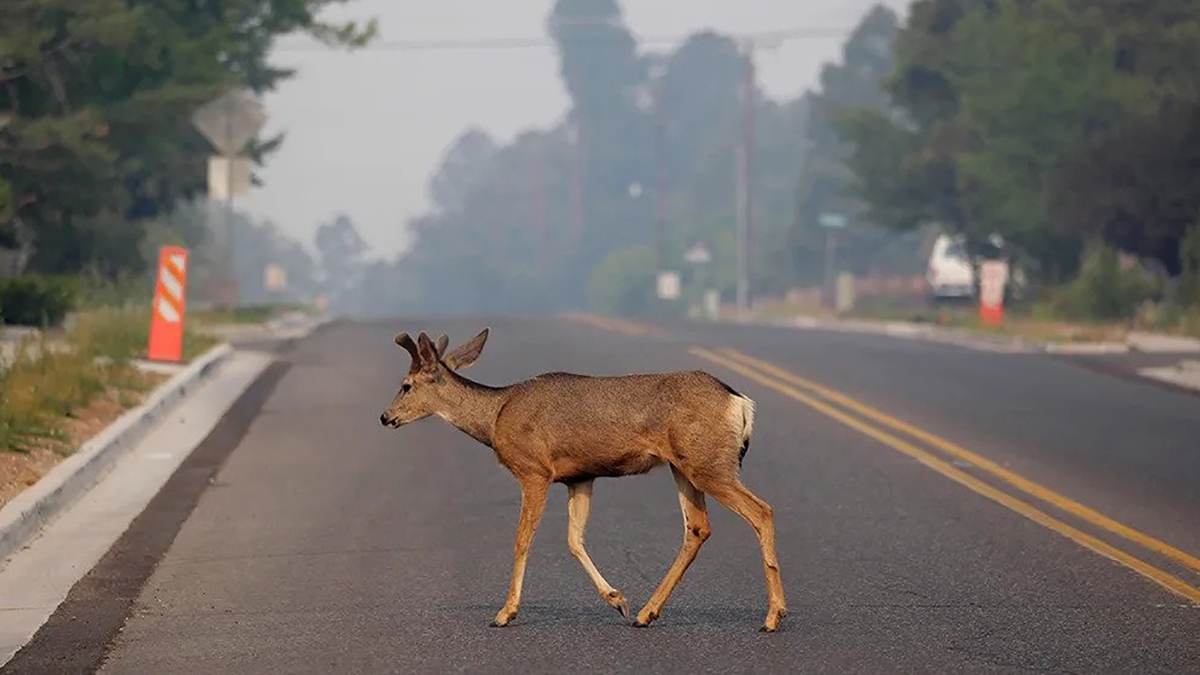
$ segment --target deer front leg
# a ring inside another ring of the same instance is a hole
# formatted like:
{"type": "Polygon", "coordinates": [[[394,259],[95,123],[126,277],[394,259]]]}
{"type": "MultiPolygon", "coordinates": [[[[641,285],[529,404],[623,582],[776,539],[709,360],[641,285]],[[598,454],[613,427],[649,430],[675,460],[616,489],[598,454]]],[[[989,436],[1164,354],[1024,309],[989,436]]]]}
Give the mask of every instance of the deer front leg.
{"type": "Polygon", "coordinates": [[[517,614],[519,605],[527,557],[533,538],[544,508],[550,482],[540,478],[526,480],[521,482],[522,496],[520,517],[514,545],[514,563],[511,574],[510,587],[505,605],[497,614],[494,621],[490,625],[494,627],[503,627],[508,625],[517,614]]]}
{"type": "Polygon", "coordinates": [[[607,582],[591,560],[584,546],[585,533],[590,510],[590,504],[594,483],[593,479],[582,482],[569,484],[568,523],[568,548],[572,555],[579,561],[594,584],[602,599],[626,618],[629,618],[629,605],[622,593],[614,588],[607,582]]]}

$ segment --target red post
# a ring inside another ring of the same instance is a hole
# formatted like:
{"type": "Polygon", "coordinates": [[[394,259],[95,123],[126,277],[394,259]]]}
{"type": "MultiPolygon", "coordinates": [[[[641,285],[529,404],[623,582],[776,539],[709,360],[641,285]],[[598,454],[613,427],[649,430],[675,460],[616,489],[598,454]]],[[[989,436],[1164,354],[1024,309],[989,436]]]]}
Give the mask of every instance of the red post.
{"type": "Polygon", "coordinates": [[[1004,292],[1008,274],[1007,264],[1002,261],[989,260],[984,262],[980,266],[980,321],[982,325],[990,327],[999,327],[1003,321],[1003,308],[1004,292]]]}

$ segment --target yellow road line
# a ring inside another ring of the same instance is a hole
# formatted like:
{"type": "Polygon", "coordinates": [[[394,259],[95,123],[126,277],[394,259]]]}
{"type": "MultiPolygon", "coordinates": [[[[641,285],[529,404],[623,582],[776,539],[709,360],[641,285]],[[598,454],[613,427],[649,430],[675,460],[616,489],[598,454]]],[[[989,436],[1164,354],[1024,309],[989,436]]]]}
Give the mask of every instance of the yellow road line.
{"type": "Polygon", "coordinates": [[[1087,522],[1173,560],[1200,573],[1200,559],[1167,543],[1125,525],[1067,497],[1047,488],[943,438],[909,424],[829,388],[796,375],[771,364],[726,347],[724,352],[730,357],[790,383],[803,387],[885,426],[890,427],[1007,482],[1023,492],[1050,504],[1087,522]]]}
{"type": "Polygon", "coordinates": [[[1173,575],[1116,548],[1047,514],[1039,509],[972,476],[929,453],[905,441],[862,421],[788,385],[733,360],[702,348],[691,348],[691,353],[728,368],[800,402],[821,413],[910,457],[940,474],[1071,540],[1096,553],[1125,566],[1166,589],[1194,603],[1200,603],[1200,591],[1173,575]]]}
{"type": "Polygon", "coordinates": [[[658,328],[642,325],[628,320],[583,313],[570,313],[563,316],[567,319],[587,324],[596,327],[633,336],[652,335],[661,335],[662,331],[658,328]]]}
{"type": "Polygon", "coordinates": [[[615,324],[606,318],[587,314],[573,314],[564,315],[567,319],[602,329],[634,336],[641,335],[640,331],[633,330],[628,327],[617,324],[615,324]]]}

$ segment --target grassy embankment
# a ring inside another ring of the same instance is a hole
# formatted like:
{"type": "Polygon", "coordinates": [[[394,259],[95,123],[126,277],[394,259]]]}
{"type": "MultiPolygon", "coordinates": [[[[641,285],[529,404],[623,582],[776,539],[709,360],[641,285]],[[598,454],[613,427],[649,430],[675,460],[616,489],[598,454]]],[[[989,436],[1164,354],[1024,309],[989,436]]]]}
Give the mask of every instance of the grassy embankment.
{"type": "MultiPolygon", "coordinates": [[[[68,329],[49,329],[37,338],[19,343],[0,368],[0,505],[32,483],[127,411],[141,404],[148,394],[169,376],[138,367],[137,361],[146,355],[150,313],[148,307],[129,306],[80,311],[68,329]]],[[[184,358],[189,362],[216,344],[216,340],[193,328],[195,321],[189,321],[184,340],[184,358]]]]}

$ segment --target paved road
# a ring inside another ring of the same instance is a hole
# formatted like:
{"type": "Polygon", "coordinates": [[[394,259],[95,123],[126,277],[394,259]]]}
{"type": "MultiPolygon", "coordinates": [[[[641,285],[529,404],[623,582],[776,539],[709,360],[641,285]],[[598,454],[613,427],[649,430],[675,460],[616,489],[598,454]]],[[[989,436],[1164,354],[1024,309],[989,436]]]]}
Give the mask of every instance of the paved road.
{"type": "MultiPolygon", "coordinates": [[[[557,319],[492,319],[493,335],[471,377],[496,385],[551,370],[603,373],[705,368],[758,400],[756,434],[742,474],[747,485],[775,508],[779,556],[791,613],[778,634],[757,633],[767,602],[753,531],[733,514],[710,501],[713,534],[659,619],[649,630],[632,629],[597,598],[584,572],[566,549],[566,489],[555,487],[530,555],[521,613],[508,629],[487,628],[506,593],[519,501],[517,486],[488,450],[436,419],[389,432],[377,421],[409,363],[390,338],[399,329],[446,331],[456,343],[480,330],[482,319],[342,324],[298,344],[284,375],[148,579],[104,664],[105,673],[489,672],[640,671],[679,672],[1198,672],[1200,661],[1200,573],[1200,521],[1200,399],[1043,356],[999,355],[883,338],[732,326],[602,326],[557,319]],[[760,361],[737,360],[725,347],[760,361]]],[[[598,481],[586,540],[595,565],[639,608],[678,551],[682,530],[673,484],[666,470],[639,477],[598,481]]],[[[43,650],[80,650],[79,636],[67,630],[42,642],[43,650]]]]}

